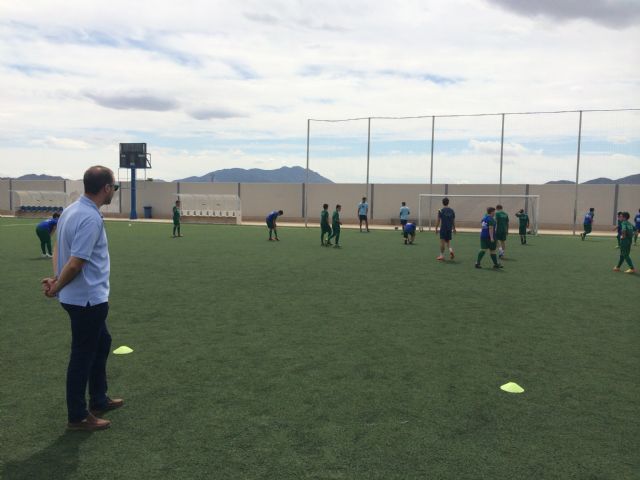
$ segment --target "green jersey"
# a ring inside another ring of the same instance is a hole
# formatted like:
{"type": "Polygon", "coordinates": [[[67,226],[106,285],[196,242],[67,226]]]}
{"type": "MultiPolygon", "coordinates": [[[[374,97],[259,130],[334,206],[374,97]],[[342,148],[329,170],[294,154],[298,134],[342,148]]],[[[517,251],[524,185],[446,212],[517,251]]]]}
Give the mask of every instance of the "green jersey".
{"type": "Polygon", "coordinates": [[[503,233],[507,233],[508,229],[509,218],[507,213],[502,210],[498,210],[495,215],[496,225],[496,232],[503,233]]]}
{"type": "Polygon", "coordinates": [[[332,221],[334,229],[340,227],[340,222],[339,213],[337,210],[333,212],[332,217],[332,221]]]}
{"type": "Polygon", "coordinates": [[[179,222],[180,218],[180,211],[178,207],[177,206],[173,206],[173,221],[175,222],[179,222]]]}
{"type": "Polygon", "coordinates": [[[328,220],[329,216],[329,212],[326,210],[322,210],[320,218],[320,224],[324,226],[328,226],[329,225],[328,220]]]}
{"type": "Polygon", "coordinates": [[[634,227],[628,220],[622,221],[620,226],[621,230],[620,229],[621,235],[621,242],[629,243],[630,244],[634,235],[634,227]]]}
{"type": "Polygon", "coordinates": [[[519,227],[523,227],[526,228],[529,222],[529,218],[527,214],[525,213],[519,214],[521,213],[516,213],[516,216],[519,220],[519,227]]]}

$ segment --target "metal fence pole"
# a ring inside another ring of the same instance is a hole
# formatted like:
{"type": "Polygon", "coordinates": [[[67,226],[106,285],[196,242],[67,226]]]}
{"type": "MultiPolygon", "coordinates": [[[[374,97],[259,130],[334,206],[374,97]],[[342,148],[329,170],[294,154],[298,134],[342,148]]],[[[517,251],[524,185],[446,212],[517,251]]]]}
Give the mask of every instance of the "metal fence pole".
{"type": "Polygon", "coordinates": [[[579,112],[579,122],[578,139],[577,152],[576,171],[575,188],[574,201],[573,224],[573,235],[575,236],[576,233],[577,215],[578,199],[579,181],[580,153],[581,151],[581,141],[582,119],[582,115],[583,113],[581,109],[579,112]]]}
{"type": "Polygon", "coordinates": [[[370,143],[371,123],[371,119],[369,116],[368,121],[368,131],[367,150],[367,154],[366,177],[366,187],[365,196],[369,197],[369,183],[370,161],[370,143]]]}
{"type": "MultiPolygon", "coordinates": [[[[430,190],[429,192],[432,196],[433,192],[433,176],[434,154],[434,143],[435,121],[435,116],[432,116],[431,146],[430,159],[430,190]]],[[[431,217],[432,207],[432,197],[429,197],[429,209],[428,216],[429,220],[428,231],[431,231],[431,225],[432,221],[431,217]]]]}
{"type": "Polygon", "coordinates": [[[501,116],[501,133],[500,156],[500,163],[499,186],[499,194],[502,195],[503,173],[503,162],[504,140],[504,132],[505,116],[504,112],[501,116]]]}
{"type": "Polygon", "coordinates": [[[304,192],[303,201],[304,203],[303,207],[304,211],[305,229],[308,225],[308,192],[309,170],[309,162],[310,140],[310,119],[308,119],[307,124],[307,137],[306,160],[306,176],[304,192]]]}

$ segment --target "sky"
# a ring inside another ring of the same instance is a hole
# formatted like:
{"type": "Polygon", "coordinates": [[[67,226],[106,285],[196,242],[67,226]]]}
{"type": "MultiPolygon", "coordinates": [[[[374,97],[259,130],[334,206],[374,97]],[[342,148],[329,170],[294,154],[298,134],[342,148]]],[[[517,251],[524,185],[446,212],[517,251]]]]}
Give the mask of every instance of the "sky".
{"type": "MultiPolygon", "coordinates": [[[[269,169],[306,164],[308,119],[365,118],[349,122],[310,122],[309,167],[336,182],[360,183],[366,180],[369,143],[369,181],[385,183],[419,183],[431,180],[431,130],[434,134],[433,179],[435,183],[497,183],[499,178],[502,113],[517,112],[640,108],[640,2],[633,0],[423,0],[394,2],[275,0],[92,1],[0,0],[0,176],[42,173],[78,179],[89,165],[100,164],[113,168],[122,179],[127,171],[117,169],[119,142],[146,142],[153,166],[145,176],[170,180],[232,167],[269,169]],[[477,113],[498,114],[478,117],[437,117],[477,113]],[[426,117],[393,121],[378,117],[426,117]]],[[[503,179],[504,183],[539,183],[559,179],[575,179],[579,113],[504,116],[503,179]]],[[[580,181],[602,176],[613,178],[640,173],[640,111],[583,113],[580,181]]]]}

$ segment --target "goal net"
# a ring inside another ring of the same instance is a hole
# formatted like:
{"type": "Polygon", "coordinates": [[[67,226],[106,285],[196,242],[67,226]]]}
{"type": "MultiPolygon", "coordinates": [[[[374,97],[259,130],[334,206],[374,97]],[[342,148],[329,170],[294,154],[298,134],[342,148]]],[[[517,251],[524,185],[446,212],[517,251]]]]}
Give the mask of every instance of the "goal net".
{"type": "Polygon", "coordinates": [[[178,194],[178,198],[181,203],[180,209],[183,216],[188,217],[203,217],[236,219],[237,223],[241,223],[241,199],[236,195],[210,194],[178,194]]]}
{"type": "Polygon", "coordinates": [[[421,230],[426,228],[430,230],[435,227],[437,220],[437,212],[442,206],[442,199],[446,197],[450,200],[449,207],[455,211],[456,219],[456,227],[467,228],[477,228],[488,207],[495,207],[499,204],[503,206],[503,210],[509,215],[509,227],[511,232],[518,231],[519,222],[516,215],[522,208],[529,218],[529,233],[537,235],[539,223],[539,195],[465,195],[419,194],[418,225],[421,230]]]}

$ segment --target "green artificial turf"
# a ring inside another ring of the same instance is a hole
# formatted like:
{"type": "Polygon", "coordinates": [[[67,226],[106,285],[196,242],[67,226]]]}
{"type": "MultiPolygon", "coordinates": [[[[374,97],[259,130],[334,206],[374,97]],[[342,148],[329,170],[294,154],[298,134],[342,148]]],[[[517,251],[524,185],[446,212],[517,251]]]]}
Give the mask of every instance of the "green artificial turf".
{"type": "MultiPolygon", "coordinates": [[[[640,478],[640,347],[640,277],[610,271],[618,259],[614,238],[531,237],[526,247],[512,234],[503,271],[492,271],[487,255],[482,271],[473,268],[479,242],[477,234],[459,234],[455,239],[456,261],[437,263],[438,243],[434,233],[418,233],[416,245],[405,246],[398,231],[342,230],[342,250],[319,247],[319,228],[280,228],[281,242],[267,242],[266,227],[183,225],[184,238],[170,239],[171,225],[107,222],[111,259],[111,308],[108,322],[115,347],[132,346],[134,354],[109,357],[110,395],[127,399],[125,407],[105,415],[114,422],[110,430],[92,434],[66,433],[65,378],[70,336],[68,317],[58,304],[40,294],[39,280],[50,273],[50,262],[41,258],[33,220],[0,219],[1,418],[0,445],[2,479],[96,478],[219,479],[441,479],[617,479],[640,478]],[[507,394],[498,388],[510,380],[523,386],[525,394],[507,394]]],[[[640,247],[632,248],[632,257],[640,268],[640,247]]]]}

